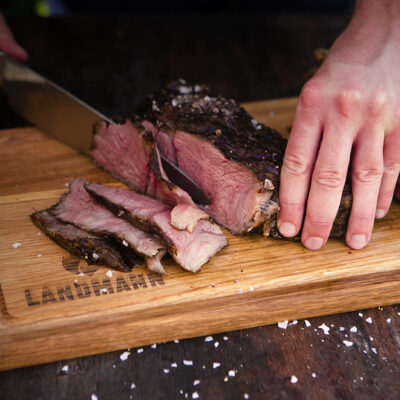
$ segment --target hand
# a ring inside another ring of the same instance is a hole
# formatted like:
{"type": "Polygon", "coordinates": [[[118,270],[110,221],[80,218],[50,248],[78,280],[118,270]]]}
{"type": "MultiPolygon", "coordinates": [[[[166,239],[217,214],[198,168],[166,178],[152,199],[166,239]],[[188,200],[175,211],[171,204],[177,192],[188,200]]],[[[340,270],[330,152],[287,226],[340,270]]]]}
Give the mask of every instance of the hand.
{"type": "Polygon", "coordinates": [[[280,192],[279,196],[281,209],[278,226],[282,235],[292,237],[298,233],[302,225],[305,203],[307,205],[301,239],[307,249],[316,250],[325,245],[337,212],[349,165],[352,185],[353,203],[346,236],[347,245],[355,249],[363,248],[370,239],[375,217],[383,218],[389,210],[400,169],[400,25],[400,2],[396,0],[360,0],[350,25],[334,43],[324,63],[314,76],[304,87],[300,96],[282,167],[280,192]]]}
{"type": "Polygon", "coordinates": [[[23,62],[27,61],[28,55],[26,51],[16,42],[12,33],[10,29],[7,24],[5,18],[0,11],[0,49],[10,56],[14,58],[23,62]]]}

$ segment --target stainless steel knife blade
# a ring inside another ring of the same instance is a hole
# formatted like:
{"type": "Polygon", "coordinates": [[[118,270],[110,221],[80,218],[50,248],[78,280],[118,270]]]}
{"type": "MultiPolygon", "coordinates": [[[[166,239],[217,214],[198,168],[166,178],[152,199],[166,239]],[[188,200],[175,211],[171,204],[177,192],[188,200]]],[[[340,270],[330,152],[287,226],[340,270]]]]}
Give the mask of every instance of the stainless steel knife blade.
{"type": "MultiPolygon", "coordinates": [[[[112,123],[114,122],[62,88],[24,65],[0,52],[0,84],[7,94],[11,107],[20,115],[57,139],[83,153],[89,156],[92,137],[92,127],[97,121],[102,120],[112,123]]],[[[165,157],[161,155],[163,166],[168,177],[172,182],[189,193],[196,203],[207,205],[210,201],[198,185],[176,166],[169,162],[165,157]]]]}

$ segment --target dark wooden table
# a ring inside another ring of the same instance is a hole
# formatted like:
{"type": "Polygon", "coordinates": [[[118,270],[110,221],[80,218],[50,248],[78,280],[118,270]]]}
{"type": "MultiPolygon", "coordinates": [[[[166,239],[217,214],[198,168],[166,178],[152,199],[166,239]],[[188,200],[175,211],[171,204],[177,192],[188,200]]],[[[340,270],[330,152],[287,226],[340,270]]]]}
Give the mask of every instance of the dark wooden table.
{"type": "MultiPolygon", "coordinates": [[[[120,359],[121,351],[14,370],[0,373],[0,399],[96,399],[115,399],[196,399],[400,399],[400,305],[395,305],[300,321],[284,329],[274,325],[214,335],[211,342],[203,337],[145,347],[142,351],[135,349],[125,362],[120,359]],[[323,324],[330,328],[328,335],[319,327],[323,324]],[[190,360],[194,365],[184,365],[182,360],[190,360]],[[343,341],[353,342],[348,348],[343,341]]],[[[195,82],[205,82],[222,94],[246,101],[298,95],[302,86],[316,65],[311,49],[329,46],[344,27],[350,16],[343,14],[276,14],[272,15],[200,16],[136,15],[39,19],[28,17],[11,18],[10,23],[17,37],[30,54],[29,66],[52,79],[106,114],[114,116],[127,114],[134,103],[170,78],[182,77],[195,82]]],[[[8,108],[4,94],[0,93],[0,129],[27,125],[8,108]]]]}

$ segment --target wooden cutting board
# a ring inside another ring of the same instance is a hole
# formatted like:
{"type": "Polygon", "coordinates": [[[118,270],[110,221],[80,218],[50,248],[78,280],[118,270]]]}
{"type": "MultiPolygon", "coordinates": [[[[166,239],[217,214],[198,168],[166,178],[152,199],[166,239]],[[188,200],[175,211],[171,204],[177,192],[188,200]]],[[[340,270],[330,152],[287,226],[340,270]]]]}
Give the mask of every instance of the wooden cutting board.
{"type": "MultiPolygon", "coordinates": [[[[394,203],[388,216],[376,223],[371,242],[364,250],[352,251],[341,240],[330,240],[325,248],[318,252],[310,252],[297,243],[266,239],[258,235],[235,237],[228,234],[229,246],[223,250],[197,274],[184,271],[169,260],[163,278],[149,273],[145,268],[137,268],[130,273],[110,272],[107,268],[94,266],[70,256],[67,252],[51,241],[32,224],[29,218],[34,209],[44,209],[56,202],[60,194],[67,190],[66,184],[76,176],[106,184],[119,185],[112,177],[94,166],[92,161],[33,128],[0,131],[0,369],[7,369],[126,348],[261,325],[400,302],[400,205],[394,203]]],[[[254,118],[287,134],[293,118],[296,98],[245,104],[254,118]]]]}

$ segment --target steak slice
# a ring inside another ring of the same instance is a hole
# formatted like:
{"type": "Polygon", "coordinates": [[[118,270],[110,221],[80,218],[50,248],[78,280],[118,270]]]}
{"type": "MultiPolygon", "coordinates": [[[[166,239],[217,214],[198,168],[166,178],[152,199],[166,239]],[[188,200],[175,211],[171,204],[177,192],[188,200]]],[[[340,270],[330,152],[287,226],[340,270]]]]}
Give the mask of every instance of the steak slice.
{"type": "Polygon", "coordinates": [[[86,189],[94,199],[112,211],[117,215],[125,219],[130,223],[148,232],[158,235],[167,243],[169,252],[176,262],[185,269],[193,272],[197,272],[203,264],[209,261],[209,259],[227,244],[227,240],[225,235],[217,225],[207,221],[199,221],[193,229],[191,233],[186,230],[179,230],[171,226],[170,222],[171,218],[171,208],[163,203],[145,196],[128,190],[112,188],[93,183],[85,184],[86,189]]]}
{"type": "Polygon", "coordinates": [[[139,255],[145,258],[149,269],[162,274],[164,270],[160,261],[166,253],[166,246],[160,239],[133,226],[124,220],[116,216],[108,210],[96,203],[84,188],[85,181],[76,178],[70,186],[69,192],[63,195],[60,200],[55,206],[51,207],[50,211],[54,216],[63,221],[74,225],[79,228],[84,230],[106,238],[112,238],[118,242],[131,249],[139,255]]]}
{"type": "Polygon", "coordinates": [[[116,178],[120,180],[134,190],[165,202],[173,207],[171,218],[171,223],[174,227],[191,231],[199,219],[208,219],[208,215],[197,207],[187,193],[169,181],[162,167],[159,155],[153,139],[151,131],[146,131],[144,127],[139,124],[134,125],[131,121],[127,120],[125,124],[114,124],[110,125],[105,122],[98,124],[95,128],[95,133],[91,152],[97,164],[109,172],[116,178]]]}
{"type": "MultiPolygon", "coordinates": [[[[276,220],[279,209],[278,200],[279,179],[286,143],[278,132],[257,122],[241,107],[233,100],[211,94],[207,87],[199,85],[189,85],[182,80],[172,82],[165,88],[148,97],[138,106],[132,119],[137,124],[142,124],[147,130],[152,132],[159,151],[194,180],[206,194],[211,201],[211,205],[202,207],[211,217],[235,234],[242,234],[258,227],[262,229],[264,235],[282,238],[276,226],[276,220]]],[[[351,205],[351,188],[348,182],[345,189],[344,196],[331,236],[340,236],[345,232],[351,205]]]]}
{"type": "Polygon", "coordinates": [[[134,267],[138,266],[143,263],[143,259],[134,253],[129,249],[120,245],[110,238],[103,238],[88,232],[82,230],[70,224],[61,221],[48,212],[50,210],[36,211],[30,216],[34,224],[42,230],[45,234],[59,245],[71,253],[87,260],[92,264],[101,264],[114,269],[125,272],[129,272],[134,267]]]}

